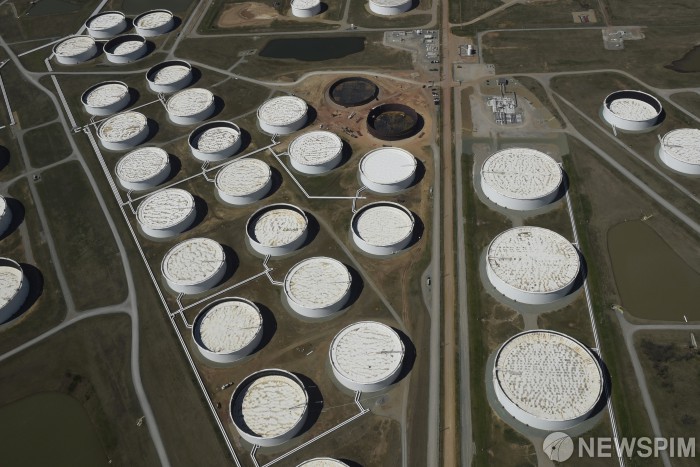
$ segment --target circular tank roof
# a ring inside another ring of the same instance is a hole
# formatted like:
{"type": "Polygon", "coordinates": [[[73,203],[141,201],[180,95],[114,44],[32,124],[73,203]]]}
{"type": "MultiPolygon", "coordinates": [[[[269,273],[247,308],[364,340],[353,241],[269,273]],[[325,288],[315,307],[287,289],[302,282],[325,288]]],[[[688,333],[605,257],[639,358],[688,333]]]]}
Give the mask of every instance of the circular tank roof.
{"type": "Polygon", "coordinates": [[[135,39],[127,40],[122,39],[127,36],[118,37],[112,40],[116,46],[111,49],[105,46],[108,52],[114,55],[126,55],[131,53],[143,47],[145,43],[145,39],[139,36],[135,35],[131,35],[128,37],[132,37],[135,39]]]}
{"type": "Polygon", "coordinates": [[[299,208],[289,205],[275,205],[266,207],[254,214],[251,218],[252,227],[249,231],[252,235],[252,239],[264,246],[272,247],[288,245],[298,239],[306,231],[308,224],[307,218],[299,208]]]}
{"type": "Polygon", "coordinates": [[[411,3],[412,0],[369,0],[374,4],[386,7],[395,7],[403,5],[407,3],[411,3]]]}
{"type": "Polygon", "coordinates": [[[214,276],[224,266],[225,258],[224,250],[220,244],[213,240],[205,238],[194,238],[181,242],[168,251],[162,262],[162,271],[165,277],[171,282],[183,286],[200,284],[214,276]]]}
{"type": "Polygon", "coordinates": [[[395,147],[386,147],[373,150],[367,153],[360,162],[360,171],[370,180],[379,184],[388,184],[397,183],[407,179],[414,175],[417,167],[417,162],[414,156],[409,152],[403,149],[395,147]]]}
{"type": "Polygon", "coordinates": [[[533,149],[523,148],[509,148],[497,152],[490,156],[484,163],[481,170],[482,180],[500,194],[509,198],[518,199],[537,199],[558,190],[563,178],[563,174],[561,168],[557,162],[545,153],[533,149]]]}
{"type": "Polygon", "coordinates": [[[244,158],[246,159],[240,159],[228,165],[218,172],[216,176],[215,183],[218,190],[232,196],[243,196],[257,191],[266,185],[271,177],[271,169],[265,162],[255,159],[244,158]]]}
{"type": "Polygon", "coordinates": [[[143,29],[155,29],[160,27],[170,22],[173,18],[173,14],[166,10],[153,10],[153,11],[145,13],[139,16],[136,21],[136,26],[143,29]]]}
{"type": "Polygon", "coordinates": [[[329,257],[312,257],[296,264],[285,276],[284,285],[285,292],[291,300],[306,308],[323,308],[337,303],[347,292],[351,285],[352,279],[349,271],[345,265],[339,261],[329,257]]]}
{"type": "Polygon", "coordinates": [[[215,153],[231,147],[240,139],[241,134],[240,130],[231,126],[215,126],[206,130],[195,137],[193,142],[196,149],[204,153],[215,153]]]}
{"type": "Polygon", "coordinates": [[[281,96],[269,100],[263,103],[257,111],[258,117],[270,125],[279,126],[290,124],[299,120],[305,116],[308,108],[306,102],[300,98],[293,96],[281,96]]]}
{"type": "Polygon", "coordinates": [[[487,258],[488,263],[495,275],[512,287],[530,293],[547,293],[560,290],[573,282],[579,273],[580,265],[580,259],[577,250],[567,239],[553,231],[539,227],[525,226],[510,229],[498,235],[488,247],[487,258]]]}
{"type": "Polygon", "coordinates": [[[169,157],[166,151],[162,149],[154,147],[144,147],[130,152],[120,159],[116,167],[116,172],[119,179],[128,182],[139,182],[151,179],[165,169],[169,162],[169,157]]]}
{"type": "Polygon", "coordinates": [[[165,229],[178,224],[187,219],[195,207],[194,198],[190,193],[184,190],[176,188],[169,188],[157,192],[147,197],[139,206],[137,210],[137,217],[139,222],[142,226],[154,229],[165,229]]]}
{"type": "Polygon", "coordinates": [[[320,0],[293,0],[291,4],[292,7],[298,9],[310,9],[315,7],[319,5],[320,4],[320,0]]]}
{"type": "Polygon", "coordinates": [[[242,383],[247,385],[239,392],[236,399],[232,401],[234,416],[234,420],[242,417],[243,421],[251,434],[264,438],[273,438],[286,434],[296,426],[305,414],[308,406],[308,395],[300,381],[290,373],[278,370],[274,373],[261,376],[251,375],[242,383]]]}
{"type": "Polygon", "coordinates": [[[227,354],[239,351],[252,342],[262,328],[262,317],[257,307],[247,300],[234,298],[225,299],[202,311],[201,316],[195,321],[198,328],[201,343],[209,351],[220,354],[227,354]]]}
{"type": "Polygon", "coordinates": [[[106,13],[99,14],[93,17],[88,22],[86,26],[92,30],[103,30],[112,28],[118,25],[123,21],[125,21],[125,15],[119,12],[104,12],[106,13]]]}
{"type": "Polygon", "coordinates": [[[506,341],[497,353],[494,370],[495,382],[503,391],[506,397],[522,410],[540,419],[555,421],[562,421],[574,419],[590,412],[598,402],[603,390],[603,375],[599,362],[584,345],[570,337],[554,331],[535,330],[521,333],[506,341]]]}
{"type": "Polygon", "coordinates": [[[664,152],[669,156],[679,161],[689,164],[700,165],[700,130],[696,129],[679,129],[668,132],[664,136],[661,142],[664,152]]]}
{"type": "Polygon", "coordinates": [[[338,333],[331,342],[330,353],[331,363],[336,370],[347,379],[359,384],[371,384],[383,381],[395,373],[402,364],[405,352],[404,345],[399,336],[392,328],[382,323],[370,321],[363,321],[349,325],[338,333]]]}
{"type": "Polygon", "coordinates": [[[332,458],[324,457],[320,457],[304,461],[296,467],[348,467],[348,464],[338,460],[332,458]]]}
{"type": "Polygon", "coordinates": [[[107,107],[123,99],[129,92],[128,86],[120,82],[110,81],[95,86],[88,90],[83,97],[83,102],[91,107],[107,107]]]}
{"type": "Polygon", "coordinates": [[[0,195],[0,218],[2,218],[6,213],[8,208],[7,206],[7,202],[4,196],[0,195]]]}
{"type": "MultiPolygon", "coordinates": [[[[185,62],[179,61],[176,64],[174,60],[172,65],[168,65],[161,67],[149,72],[147,75],[148,80],[156,84],[163,85],[171,84],[176,82],[188,75],[191,71],[191,66],[185,62]]],[[[158,67],[157,64],[154,68],[158,67]]]]}
{"type": "Polygon", "coordinates": [[[201,88],[193,88],[183,90],[175,94],[168,100],[166,105],[168,112],[174,115],[184,117],[196,114],[206,109],[212,105],[214,101],[214,95],[208,90],[201,88]]]}
{"type": "Polygon", "coordinates": [[[336,134],[326,131],[312,131],[296,138],[289,146],[288,150],[290,157],[300,164],[312,166],[317,165],[321,165],[331,160],[335,157],[342,151],[343,143],[341,139],[336,134]]]}
{"type": "Polygon", "coordinates": [[[656,97],[644,92],[635,90],[620,90],[610,94],[605,98],[604,103],[613,114],[624,120],[638,122],[647,121],[655,118],[661,113],[662,109],[661,104],[656,97]]]}
{"type": "Polygon", "coordinates": [[[54,52],[57,55],[65,57],[71,57],[79,55],[89,50],[95,46],[95,40],[89,36],[76,36],[67,39],[61,42],[55,47],[54,52]]]}
{"type": "Polygon", "coordinates": [[[0,258],[0,309],[4,308],[17,294],[24,280],[24,276],[20,265],[14,261],[4,258],[0,258]]]}
{"type": "Polygon", "coordinates": [[[145,116],[138,112],[130,111],[124,113],[118,114],[105,120],[103,124],[99,127],[98,134],[101,139],[110,142],[117,142],[124,141],[143,131],[147,124],[147,120],[145,116]]]}
{"type": "Polygon", "coordinates": [[[414,226],[414,218],[407,210],[398,204],[390,203],[374,203],[364,207],[358,212],[354,225],[357,235],[368,244],[376,246],[385,246],[394,245],[412,234],[414,226]]]}

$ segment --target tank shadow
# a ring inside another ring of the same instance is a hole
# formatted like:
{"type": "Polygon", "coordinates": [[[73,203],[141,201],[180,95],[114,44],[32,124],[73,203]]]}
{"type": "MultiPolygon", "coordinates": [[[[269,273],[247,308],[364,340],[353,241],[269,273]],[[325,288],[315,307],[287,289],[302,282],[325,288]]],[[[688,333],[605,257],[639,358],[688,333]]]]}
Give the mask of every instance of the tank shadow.
{"type": "Polygon", "coordinates": [[[208,206],[205,200],[197,195],[193,195],[195,205],[196,213],[195,218],[191,226],[186,229],[185,232],[190,231],[198,226],[205,219],[208,212],[208,206]]]}
{"type": "Polygon", "coordinates": [[[308,413],[306,421],[296,436],[297,437],[309,430],[316,422],[320,416],[324,405],[324,400],[319,388],[313,380],[307,376],[299,373],[294,373],[294,375],[300,379],[304,386],[309,398],[308,413]]]}
{"type": "Polygon", "coordinates": [[[10,158],[10,153],[8,149],[3,146],[0,146],[0,170],[2,170],[9,164],[10,158]]]}
{"type": "MultiPolygon", "coordinates": [[[[263,199],[267,198],[271,196],[281,187],[283,182],[283,178],[280,172],[274,167],[270,167],[271,173],[271,186],[270,190],[266,196],[263,199]]],[[[308,217],[308,212],[307,215],[308,217]]]]}
{"type": "Polygon", "coordinates": [[[182,168],[182,164],[179,158],[172,154],[168,154],[168,158],[170,166],[170,172],[166,180],[162,184],[167,183],[174,179],[178,174],[182,168]]]}
{"type": "Polygon", "coordinates": [[[347,302],[343,309],[345,309],[353,305],[359,298],[364,288],[364,282],[361,276],[355,269],[351,267],[346,264],[346,268],[347,267],[351,276],[351,284],[349,297],[347,302]]]}
{"type": "Polygon", "coordinates": [[[255,304],[260,311],[263,324],[262,336],[259,344],[252,353],[254,354],[269,344],[277,330],[277,322],[271,310],[265,305],[256,301],[255,304]]]}
{"type": "Polygon", "coordinates": [[[393,328],[398,334],[404,346],[405,352],[401,370],[394,383],[391,384],[396,384],[402,380],[409,374],[413,367],[415,362],[416,356],[416,349],[410,338],[402,331],[397,329],[393,328]]]}

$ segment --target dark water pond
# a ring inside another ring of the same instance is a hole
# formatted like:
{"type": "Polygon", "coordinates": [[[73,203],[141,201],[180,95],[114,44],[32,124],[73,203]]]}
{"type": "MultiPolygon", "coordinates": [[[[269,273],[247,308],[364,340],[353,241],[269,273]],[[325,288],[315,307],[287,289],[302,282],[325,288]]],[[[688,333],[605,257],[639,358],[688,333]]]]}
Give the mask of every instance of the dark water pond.
{"type": "Polygon", "coordinates": [[[295,59],[303,61],[319,61],[342,58],[355,53],[363,51],[365,47],[365,37],[336,37],[334,38],[314,38],[292,39],[274,39],[267,43],[259,53],[260,57],[272,58],[291,59],[295,59]]]}
{"type": "Polygon", "coordinates": [[[683,73],[700,72],[700,46],[695,46],[686,53],[681,59],[673,61],[670,65],[666,65],[665,67],[674,71],[683,73]]]}

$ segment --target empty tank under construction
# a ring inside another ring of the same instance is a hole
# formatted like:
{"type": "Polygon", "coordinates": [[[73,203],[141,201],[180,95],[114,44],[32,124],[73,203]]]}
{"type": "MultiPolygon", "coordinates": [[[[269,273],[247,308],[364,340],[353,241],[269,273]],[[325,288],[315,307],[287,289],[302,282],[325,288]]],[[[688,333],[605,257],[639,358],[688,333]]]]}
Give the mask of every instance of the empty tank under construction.
{"type": "Polygon", "coordinates": [[[64,65],[75,65],[89,60],[95,57],[98,52],[97,46],[95,41],[91,36],[82,35],[80,36],[72,36],[60,42],[53,47],[53,53],[57,62],[64,65]]]}
{"type": "Polygon", "coordinates": [[[370,254],[383,256],[397,253],[405,248],[411,242],[415,224],[415,219],[411,211],[399,204],[387,202],[376,202],[365,205],[354,214],[351,221],[352,238],[357,247],[370,254]]]}
{"type": "Polygon", "coordinates": [[[189,192],[178,188],[170,188],[156,192],[144,199],[139,205],[137,211],[137,220],[144,234],[154,238],[166,238],[175,236],[187,230],[193,223],[196,217],[196,208],[194,198],[189,192]]]}
{"type": "Polygon", "coordinates": [[[292,167],[301,173],[313,175],[327,172],[333,169],[339,165],[342,159],[343,153],[343,142],[336,134],[326,131],[313,131],[304,134],[296,138],[289,146],[288,150],[292,167]]]}
{"type": "Polygon", "coordinates": [[[176,124],[185,125],[190,125],[198,123],[212,116],[216,110],[214,96],[209,90],[202,88],[189,88],[178,92],[170,97],[166,103],[166,107],[170,120],[176,124]]]}
{"type": "Polygon", "coordinates": [[[262,199],[269,193],[272,187],[272,174],[270,166],[261,160],[248,158],[238,160],[227,165],[217,173],[215,180],[215,184],[219,197],[225,202],[232,205],[243,205],[252,203],[262,199]]]}
{"type": "Polygon", "coordinates": [[[266,206],[253,213],[246,224],[246,230],[247,238],[252,248],[261,255],[279,256],[291,253],[301,247],[307,239],[309,222],[307,215],[303,210],[294,205],[281,203],[266,206]]]}
{"type": "Polygon", "coordinates": [[[265,102],[259,107],[257,112],[258,122],[261,130],[269,134],[288,135],[304,127],[307,121],[308,115],[308,106],[304,100],[295,96],[280,96],[271,99],[265,102]]]}
{"type": "Polygon", "coordinates": [[[594,415],[604,393],[605,380],[601,365],[595,355],[585,346],[576,340],[560,332],[541,330],[531,330],[515,335],[504,343],[496,354],[492,377],[497,400],[511,416],[522,423],[538,429],[552,431],[569,429],[594,415]]]}
{"type": "Polygon", "coordinates": [[[661,138],[660,143],[659,155],[661,160],[670,168],[679,172],[690,175],[700,175],[700,130],[687,128],[674,130],[667,133],[661,138]]]}
{"type": "Polygon", "coordinates": [[[133,111],[121,113],[107,119],[101,124],[98,130],[98,137],[101,143],[106,149],[118,151],[132,148],[144,142],[148,138],[149,131],[147,118],[143,114],[133,111]]]}
{"type": "Polygon", "coordinates": [[[263,333],[263,320],[259,308],[251,301],[237,297],[219,299],[205,307],[195,318],[192,329],[193,340],[202,356],[213,362],[223,364],[232,363],[251,354],[259,346],[263,333]]]}
{"type": "Polygon", "coordinates": [[[604,119],[612,126],[619,129],[631,131],[640,131],[649,129],[653,127],[658,123],[663,111],[662,105],[657,98],[645,92],[634,90],[620,90],[609,94],[604,100],[602,114],[604,119]]]}
{"type": "Polygon", "coordinates": [[[193,76],[192,66],[188,62],[181,60],[169,60],[158,64],[149,69],[146,75],[147,83],[152,91],[160,93],[171,93],[176,92],[186,87],[192,82],[193,76]]]}
{"type": "Polygon", "coordinates": [[[361,159],[359,167],[360,177],[362,184],[372,191],[385,194],[398,192],[410,186],[415,178],[417,167],[417,161],[411,153],[403,149],[395,147],[382,147],[370,151],[361,159]]]}
{"type": "Polygon", "coordinates": [[[85,109],[89,114],[97,116],[107,116],[113,114],[122,110],[128,106],[130,101],[130,95],[129,88],[125,83],[118,81],[107,81],[95,85],[87,89],[81,97],[81,101],[85,109]]]}
{"type": "Polygon", "coordinates": [[[169,177],[171,170],[168,153],[163,149],[155,147],[143,147],[130,152],[121,158],[118,162],[115,171],[119,182],[122,187],[128,190],[140,191],[152,188],[163,182],[169,177]]]}
{"type": "Polygon", "coordinates": [[[29,293],[29,283],[20,264],[13,260],[8,258],[0,258],[0,324],[7,322],[24,305],[29,293]]]}
{"type": "Polygon", "coordinates": [[[484,163],[480,171],[481,187],[486,197],[497,205],[516,210],[530,210],[543,207],[554,201],[558,197],[563,178],[563,172],[559,164],[547,154],[533,149],[516,147],[500,150],[489,157],[484,163]]]}
{"type": "Polygon", "coordinates": [[[389,326],[382,323],[371,321],[362,321],[350,325],[341,330],[334,338],[330,346],[329,357],[334,376],[344,386],[352,391],[372,392],[385,389],[395,381],[401,371],[405,354],[405,348],[403,342],[397,332],[389,326]]]}
{"type": "Polygon", "coordinates": [[[327,257],[312,257],[298,263],[289,270],[284,279],[284,293],[290,308],[299,314],[308,318],[322,318],[330,316],[342,309],[347,303],[350,298],[352,277],[347,267],[340,261],[327,257]]]}
{"type": "Polygon", "coordinates": [[[214,121],[203,124],[192,131],[188,138],[188,144],[193,156],[201,161],[206,161],[213,162],[225,159],[233,155],[240,150],[242,143],[242,134],[240,128],[236,124],[226,121],[214,121]]]}
{"type": "Polygon", "coordinates": [[[581,272],[581,261],[578,251],[567,239],[553,231],[540,227],[524,226],[510,229],[498,235],[488,246],[486,256],[486,270],[488,279],[501,294],[514,301],[529,304],[544,304],[553,302],[571,293],[581,272]]]}
{"type": "Polygon", "coordinates": [[[309,410],[309,396],[303,382],[293,373],[279,369],[266,369],[254,373],[245,378],[233,391],[229,408],[231,420],[242,438],[253,445],[265,447],[276,446],[290,440],[301,431],[307,419],[309,410]]]}
{"type": "Polygon", "coordinates": [[[166,282],[170,289],[177,293],[188,294],[197,294],[202,293],[218,285],[226,274],[226,257],[223,247],[215,241],[207,238],[192,238],[176,245],[167,252],[161,264],[161,271],[166,282]]]}
{"type": "Polygon", "coordinates": [[[143,37],[153,37],[167,33],[172,30],[175,25],[175,20],[173,14],[169,10],[160,9],[156,10],[152,10],[141,14],[135,18],[133,22],[136,32],[143,37]]]}

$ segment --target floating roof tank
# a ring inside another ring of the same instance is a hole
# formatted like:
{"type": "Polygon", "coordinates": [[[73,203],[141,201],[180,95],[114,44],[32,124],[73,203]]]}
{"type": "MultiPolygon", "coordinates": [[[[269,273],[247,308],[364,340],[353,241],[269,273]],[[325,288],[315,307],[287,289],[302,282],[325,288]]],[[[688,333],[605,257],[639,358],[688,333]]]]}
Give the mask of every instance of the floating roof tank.
{"type": "Polygon", "coordinates": [[[541,430],[554,431],[569,429],[594,415],[597,406],[603,394],[604,378],[601,366],[598,360],[588,348],[576,340],[560,332],[541,330],[532,330],[520,333],[507,340],[497,352],[493,372],[493,382],[497,399],[509,414],[522,423],[541,430]]]}
{"type": "Polygon", "coordinates": [[[216,363],[226,364],[234,362],[253,353],[260,343],[263,333],[263,320],[259,308],[252,302],[243,298],[233,297],[218,300],[205,307],[195,318],[192,330],[193,339],[200,353],[207,359],[216,363]]]}
{"type": "Polygon", "coordinates": [[[290,157],[292,167],[298,171],[305,174],[321,174],[329,171],[338,166],[342,159],[343,142],[336,134],[326,131],[313,131],[304,134],[296,138],[289,146],[288,150],[290,157]]]}
{"type": "Polygon", "coordinates": [[[700,175],[700,129],[676,129],[665,134],[661,141],[659,155],[661,159],[667,166],[676,171],[691,175],[700,175]]]}
{"type": "Polygon", "coordinates": [[[200,88],[190,88],[178,92],[168,99],[166,106],[170,120],[177,124],[184,125],[190,125],[198,123],[212,116],[215,110],[214,95],[206,89],[200,88]]]}
{"type": "Polygon", "coordinates": [[[257,112],[258,120],[260,127],[265,133],[272,134],[285,135],[290,134],[300,129],[306,124],[308,116],[308,107],[305,101],[295,96],[280,96],[269,100],[263,103],[259,108],[257,112]]]}
{"type": "Polygon", "coordinates": [[[241,131],[237,124],[226,121],[212,121],[204,124],[196,128],[190,135],[188,139],[188,144],[193,156],[201,161],[206,161],[213,162],[225,159],[233,155],[240,150],[242,144],[241,131]]]}
{"type": "Polygon", "coordinates": [[[347,267],[339,261],[329,257],[312,257],[298,263],[289,270],[284,279],[284,291],[289,306],[296,312],[303,316],[310,318],[321,318],[330,316],[343,308],[347,303],[350,297],[352,277],[347,267]]]}
{"type": "Polygon", "coordinates": [[[129,105],[130,99],[129,87],[125,83],[118,81],[106,81],[88,88],[81,97],[81,101],[85,109],[89,114],[97,116],[107,116],[123,110],[129,105]]]}
{"type": "Polygon", "coordinates": [[[146,75],[147,83],[152,91],[160,93],[171,93],[176,92],[186,87],[192,82],[193,78],[192,66],[188,62],[181,60],[170,60],[158,64],[149,69],[146,75]]]}
{"type": "Polygon", "coordinates": [[[123,64],[135,61],[145,56],[148,51],[147,42],[144,37],[136,34],[127,34],[113,38],[104,45],[104,50],[108,61],[117,64],[123,64]]]}
{"type": "Polygon", "coordinates": [[[252,248],[262,255],[279,256],[292,253],[303,245],[307,238],[309,221],[305,212],[301,209],[293,205],[280,203],[266,206],[255,212],[249,219],[246,225],[247,238],[252,248]]]}
{"type": "Polygon", "coordinates": [[[497,152],[490,156],[484,163],[480,171],[481,185],[486,197],[497,205],[516,210],[530,210],[543,207],[551,203],[557,198],[563,179],[563,172],[559,164],[545,153],[530,148],[509,148],[497,152]]]}
{"type": "Polygon", "coordinates": [[[612,126],[623,130],[634,131],[640,131],[648,129],[654,126],[658,123],[663,110],[661,103],[657,98],[645,92],[634,90],[620,90],[610,94],[604,99],[603,108],[603,118],[612,126]]]}
{"type": "Polygon", "coordinates": [[[392,15],[397,15],[408,11],[412,8],[413,0],[369,0],[369,7],[372,12],[379,15],[383,15],[387,16],[392,15]]]}
{"type": "Polygon", "coordinates": [[[488,247],[486,262],[487,275],[490,281],[499,292],[514,301],[530,304],[543,304],[553,302],[567,295],[573,290],[581,269],[581,262],[578,251],[567,239],[553,231],[538,227],[524,226],[510,229],[498,235],[488,247]]]}
{"type": "Polygon", "coordinates": [[[24,304],[29,294],[29,284],[19,263],[9,258],[0,258],[0,324],[7,322],[24,304]]]}
{"type": "Polygon", "coordinates": [[[196,208],[193,196],[187,191],[176,188],[169,188],[157,192],[149,196],[139,204],[137,211],[137,218],[143,233],[154,238],[166,238],[178,235],[188,229],[193,223],[196,217],[196,208]]]}
{"type": "Polygon", "coordinates": [[[133,22],[137,33],[144,37],[153,37],[167,33],[173,29],[175,24],[174,17],[170,11],[162,9],[157,9],[146,12],[136,17],[133,22]]]}
{"type": "Polygon", "coordinates": [[[121,186],[127,190],[131,190],[138,191],[152,188],[163,182],[169,177],[171,170],[168,153],[162,149],[155,147],[143,147],[130,152],[121,158],[117,164],[116,169],[117,178],[121,186]]]}
{"type": "Polygon", "coordinates": [[[316,15],[320,13],[322,8],[321,1],[319,0],[292,0],[291,4],[292,10],[292,14],[297,17],[311,17],[316,15]]]}
{"type": "Polygon", "coordinates": [[[309,396],[302,381],[293,373],[279,369],[266,369],[254,373],[245,378],[234,390],[229,407],[231,419],[240,436],[251,444],[264,447],[276,446],[290,440],[300,432],[307,419],[309,406],[309,396]]]}
{"type": "Polygon", "coordinates": [[[91,36],[80,35],[70,37],[60,42],[53,47],[53,53],[58,63],[65,65],[72,65],[81,63],[89,60],[93,58],[97,55],[98,51],[95,40],[91,36]]]}
{"type": "Polygon", "coordinates": [[[215,183],[219,197],[225,202],[234,205],[242,205],[249,204],[262,199],[268,194],[272,186],[272,173],[269,165],[262,161],[250,158],[244,158],[227,165],[216,174],[215,183]]]}
{"type": "Polygon", "coordinates": [[[396,379],[401,371],[405,354],[405,347],[398,333],[390,327],[382,323],[371,321],[362,321],[347,326],[336,335],[331,343],[329,354],[330,361],[334,375],[342,385],[353,391],[372,392],[384,389],[391,385],[396,379]]]}
{"type": "Polygon", "coordinates": [[[357,247],[368,253],[376,255],[389,255],[397,253],[406,247],[411,241],[415,225],[415,220],[411,211],[396,203],[384,202],[376,202],[365,205],[353,215],[351,222],[352,237],[357,247]]]}
{"type": "Polygon", "coordinates": [[[372,150],[365,155],[360,162],[359,169],[361,182],[369,189],[378,193],[395,193],[408,187],[414,182],[417,166],[417,161],[411,153],[403,149],[395,147],[383,147],[372,150]]]}
{"type": "Polygon", "coordinates": [[[349,467],[347,464],[339,460],[327,457],[320,457],[305,461],[297,465],[297,467],[349,467]]]}
{"type": "Polygon", "coordinates": [[[91,17],[86,21],[85,26],[91,37],[98,39],[105,39],[110,38],[126,30],[128,25],[124,14],[117,11],[109,11],[99,13],[91,17]]]}
{"type": "Polygon", "coordinates": [[[177,293],[190,294],[197,294],[202,293],[218,285],[226,273],[226,260],[223,247],[215,241],[207,238],[192,238],[178,244],[168,251],[162,262],[161,271],[169,287],[177,293]]]}
{"type": "Polygon", "coordinates": [[[143,114],[133,111],[121,113],[109,118],[102,123],[98,130],[98,136],[102,144],[106,149],[119,151],[132,148],[142,143],[147,139],[149,131],[147,119],[143,114]]]}
{"type": "Polygon", "coordinates": [[[7,231],[11,224],[13,218],[11,209],[8,205],[5,197],[0,195],[0,237],[7,231]]]}

